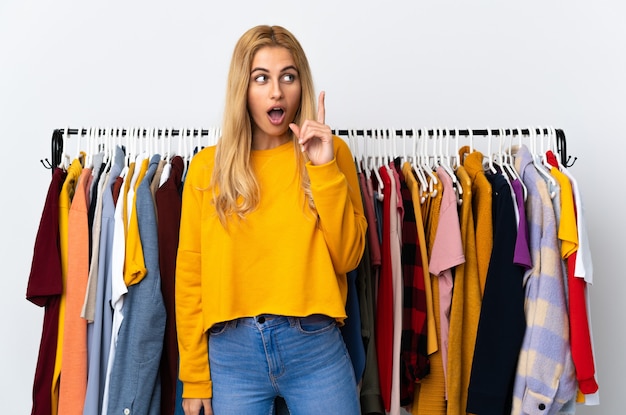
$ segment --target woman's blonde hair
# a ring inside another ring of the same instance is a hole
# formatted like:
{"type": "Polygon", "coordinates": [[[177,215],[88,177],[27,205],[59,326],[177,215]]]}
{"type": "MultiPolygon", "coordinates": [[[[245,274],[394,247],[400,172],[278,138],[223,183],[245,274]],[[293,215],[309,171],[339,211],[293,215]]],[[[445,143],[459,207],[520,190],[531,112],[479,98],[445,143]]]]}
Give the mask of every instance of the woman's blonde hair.
{"type": "MultiPolygon", "coordinates": [[[[293,122],[300,126],[305,119],[314,119],[316,113],[314,89],[312,76],[307,58],[298,40],[287,30],[279,26],[260,25],[250,29],[242,35],[236,45],[232,56],[227,83],[222,135],[217,144],[214,168],[210,186],[213,192],[213,201],[221,223],[225,226],[228,218],[234,215],[242,217],[254,210],[259,204],[260,192],[257,180],[250,166],[250,158],[252,142],[252,122],[248,111],[247,96],[253,59],[257,51],[264,47],[284,47],[291,53],[298,71],[301,85],[301,103],[293,122]]],[[[310,183],[305,167],[306,161],[296,140],[292,138],[297,165],[303,190],[310,207],[314,210],[310,189],[310,183]]]]}

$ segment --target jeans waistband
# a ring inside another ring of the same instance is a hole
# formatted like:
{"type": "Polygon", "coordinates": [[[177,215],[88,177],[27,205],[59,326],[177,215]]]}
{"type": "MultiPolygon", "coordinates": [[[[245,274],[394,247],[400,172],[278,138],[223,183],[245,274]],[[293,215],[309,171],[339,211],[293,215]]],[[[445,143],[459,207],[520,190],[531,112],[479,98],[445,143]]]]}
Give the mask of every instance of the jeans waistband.
{"type": "Polygon", "coordinates": [[[297,321],[304,320],[309,320],[330,319],[332,318],[321,314],[315,314],[302,317],[286,316],[271,314],[262,314],[252,317],[241,317],[232,321],[238,324],[242,324],[254,326],[259,325],[270,325],[274,326],[280,324],[287,323],[292,326],[296,324],[297,321]]]}

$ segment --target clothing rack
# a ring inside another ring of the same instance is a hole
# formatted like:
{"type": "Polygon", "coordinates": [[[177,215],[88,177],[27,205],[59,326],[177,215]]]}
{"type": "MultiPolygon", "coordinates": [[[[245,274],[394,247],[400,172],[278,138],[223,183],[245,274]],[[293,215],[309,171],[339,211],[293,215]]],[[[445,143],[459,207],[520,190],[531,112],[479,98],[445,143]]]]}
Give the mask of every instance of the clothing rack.
{"type": "MultiPolygon", "coordinates": [[[[520,134],[524,136],[529,136],[532,130],[528,128],[502,129],[448,129],[444,128],[439,130],[444,136],[448,135],[452,137],[459,136],[477,136],[481,137],[492,136],[499,137],[503,132],[505,136],[516,136],[520,134]]],[[[51,145],[51,161],[47,158],[40,160],[44,167],[51,170],[60,164],[63,152],[63,139],[66,129],[55,129],[52,134],[51,145]]],[[[178,137],[185,131],[186,137],[199,137],[208,136],[212,131],[208,129],[155,129],[153,132],[156,137],[178,137]]],[[[562,129],[555,129],[557,151],[561,160],[561,164],[570,168],[578,158],[567,155],[567,143],[565,134],[562,129]]],[[[390,132],[388,129],[332,129],[333,135],[346,136],[352,134],[356,136],[370,136],[380,133],[390,132]]],[[[397,136],[403,135],[411,138],[414,134],[421,134],[422,131],[433,136],[438,130],[429,129],[425,130],[413,129],[398,129],[394,131],[397,136]]],[[[91,131],[85,128],[77,129],[67,128],[68,135],[76,135],[85,136],[91,131]]],[[[125,136],[131,132],[125,128],[112,129],[118,136],[125,136]]],[[[549,134],[547,129],[535,128],[535,134],[549,134]]],[[[150,129],[139,129],[141,135],[145,137],[150,133],[150,129]]],[[[95,132],[99,135],[104,134],[105,129],[101,128],[95,132]]]]}

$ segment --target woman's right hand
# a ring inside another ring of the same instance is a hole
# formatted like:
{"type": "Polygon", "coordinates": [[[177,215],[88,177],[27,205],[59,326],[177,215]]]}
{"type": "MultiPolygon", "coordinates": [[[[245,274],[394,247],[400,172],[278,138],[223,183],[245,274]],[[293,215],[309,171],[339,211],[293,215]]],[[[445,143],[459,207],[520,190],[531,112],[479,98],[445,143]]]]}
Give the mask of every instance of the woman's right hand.
{"type": "Polygon", "coordinates": [[[211,403],[211,399],[190,398],[186,398],[182,400],[182,405],[185,415],[200,415],[200,409],[204,408],[204,415],[213,415],[212,407],[211,403]]]}

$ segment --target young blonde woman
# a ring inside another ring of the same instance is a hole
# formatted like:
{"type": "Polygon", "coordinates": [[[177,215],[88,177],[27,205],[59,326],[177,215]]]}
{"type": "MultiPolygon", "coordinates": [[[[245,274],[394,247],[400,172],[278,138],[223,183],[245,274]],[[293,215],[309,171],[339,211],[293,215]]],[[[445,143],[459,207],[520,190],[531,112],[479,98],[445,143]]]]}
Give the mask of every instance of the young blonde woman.
{"type": "Polygon", "coordinates": [[[346,318],[345,305],[347,292],[346,273],[357,267],[365,247],[366,224],[354,161],[347,145],[325,124],[324,92],[319,95],[317,110],[310,66],[297,38],[280,26],[255,26],[238,40],[230,65],[222,136],[216,146],[204,149],[193,158],[185,179],[176,278],[176,308],[184,414],[222,414],[271,415],[276,396],[283,397],[292,415],[329,414],[356,415],[360,413],[355,375],[339,328],[346,318]]]}

